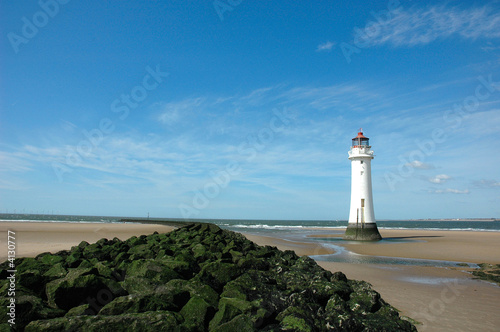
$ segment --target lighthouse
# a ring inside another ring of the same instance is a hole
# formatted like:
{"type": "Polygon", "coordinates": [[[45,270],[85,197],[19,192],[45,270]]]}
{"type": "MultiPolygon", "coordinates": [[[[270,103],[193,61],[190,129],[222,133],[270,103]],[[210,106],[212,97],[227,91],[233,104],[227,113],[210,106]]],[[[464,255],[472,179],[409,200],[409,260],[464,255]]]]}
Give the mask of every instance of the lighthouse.
{"type": "Polygon", "coordinates": [[[381,239],[375,220],[372,194],[371,173],[371,161],[374,157],[373,152],[369,143],[369,138],[363,135],[361,128],[357,136],[352,139],[352,144],[349,153],[349,158],[351,161],[351,192],[350,211],[348,225],[344,237],[347,240],[376,241],[381,239]]]}

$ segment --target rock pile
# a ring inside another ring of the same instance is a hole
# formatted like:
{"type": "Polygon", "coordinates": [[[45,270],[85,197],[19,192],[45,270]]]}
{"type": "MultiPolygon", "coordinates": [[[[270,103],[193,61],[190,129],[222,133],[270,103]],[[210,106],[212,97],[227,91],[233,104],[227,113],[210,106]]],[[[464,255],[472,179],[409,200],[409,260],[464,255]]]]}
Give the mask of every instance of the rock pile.
{"type": "MultiPolygon", "coordinates": [[[[102,239],[93,244],[83,242],[68,251],[41,254],[34,258],[16,259],[18,283],[16,293],[16,329],[30,331],[232,331],[417,331],[412,324],[400,318],[398,312],[384,301],[366,282],[349,280],[340,272],[332,273],[323,269],[307,256],[299,257],[292,251],[281,251],[274,247],[256,245],[238,233],[223,230],[213,224],[188,224],[167,234],[133,237],[125,241],[102,239]]],[[[6,278],[8,268],[6,262],[2,264],[0,291],[3,295],[8,286],[6,278]]],[[[1,298],[0,315],[6,317],[7,298],[1,298]]],[[[9,324],[3,323],[0,327],[7,328],[9,324]]]]}

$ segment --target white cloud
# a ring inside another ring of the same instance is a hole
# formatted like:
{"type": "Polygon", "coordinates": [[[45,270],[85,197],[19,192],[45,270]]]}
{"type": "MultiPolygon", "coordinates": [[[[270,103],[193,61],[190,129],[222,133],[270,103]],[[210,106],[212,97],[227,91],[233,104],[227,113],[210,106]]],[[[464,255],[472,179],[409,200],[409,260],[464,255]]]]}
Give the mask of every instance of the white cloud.
{"type": "Polygon", "coordinates": [[[405,166],[406,166],[418,169],[432,169],[435,167],[430,164],[422,162],[418,160],[416,160],[405,164],[405,166]]]}
{"type": "Polygon", "coordinates": [[[448,188],[446,189],[442,189],[432,190],[429,192],[434,193],[441,194],[445,193],[462,194],[468,194],[471,192],[467,189],[463,190],[448,188]]]}
{"type": "Polygon", "coordinates": [[[161,113],[158,117],[159,121],[167,125],[172,125],[179,121],[183,115],[187,114],[185,113],[196,111],[200,106],[204,100],[201,98],[191,98],[193,99],[188,99],[177,102],[173,102],[167,103],[163,105],[161,113]]]}
{"type": "Polygon", "coordinates": [[[440,174],[428,179],[431,183],[440,184],[445,182],[450,179],[451,179],[451,177],[445,174],[440,174]]]}
{"type": "Polygon", "coordinates": [[[179,119],[179,113],[178,109],[174,108],[166,110],[159,116],[160,123],[161,122],[165,124],[170,125],[171,125],[178,121],[179,119]]]}
{"type": "Polygon", "coordinates": [[[482,7],[463,9],[456,7],[450,8],[444,5],[440,5],[420,9],[413,7],[409,9],[398,8],[392,12],[389,19],[381,22],[373,23],[373,21],[369,22],[356,37],[371,46],[375,45],[390,44],[394,46],[413,46],[427,44],[437,40],[447,38],[453,36],[459,36],[465,39],[475,40],[479,38],[500,38],[500,14],[487,5],[482,7]]]}
{"type": "Polygon", "coordinates": [[[317,52],[326,51],[330,51],[336,43],[328,41],[319,45],[318,45],[316,50],[317,52]]]}

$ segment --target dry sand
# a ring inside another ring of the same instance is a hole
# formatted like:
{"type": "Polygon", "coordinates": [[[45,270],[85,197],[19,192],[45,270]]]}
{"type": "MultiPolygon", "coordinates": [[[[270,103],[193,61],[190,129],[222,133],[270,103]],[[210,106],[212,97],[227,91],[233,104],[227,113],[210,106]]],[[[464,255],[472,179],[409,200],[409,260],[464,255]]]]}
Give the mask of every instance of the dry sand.
{"type": "Polygon", "coordinates": [[[33,257],[42,252],[56,252],[62,250],[67,250],[83,241],[91,243],[103,238],[113,239],[115,237],[124,240],[134,236],[138,236],[144,234],[148,235],[156,231],[161,232],[170,232],[174,227],[153,224],[109,223],[81,223],[19,222],[0,222],[0,261],[2,262],[7,259],[7,230],[15,231],[16,253],[16,257],[33,257]]]}
{"type": "MultiPolygon", "coordinates": [[[[486,282],[472,279],[465,269],[412,266],[361,264],[318,262],[321,266],[333,272],[342,270],[350,279],[367,280],[381,294],[382,298],[400,310],[402,315],[408,316],[422,323],[416,327],[421,331],[500,331],[500,287],[486,282]]],[[[445,260],[461,262],[489,263],[500,264],[500,232],[434,231],[412,230],[380,230],[384,238],[404,237],[415,241],[400,243],[336,243],[355,253],[384,256],[445,260]]],[[[7,230],[16,231],[16,257],[31,257],[45,251],[56,252],[64,249],[68,249],[82,241],[94,242],[104,237],[110,239],[117,237],[123,240],[135,235],[150,234],[155,231],[168,232],[174,228],[169,226],[146,224],[96,224],[52,223],[21,223],[0,223],[0,261],[5,261],[7,254],[7,230]]],[[[255,236],[246,234],[249,239],[261,245],[272,245],[284,250],[293,250],[299,255],[315,255],[332,253],[332,249],[316,244],[288,241],[280,238],[255,236]]]]}

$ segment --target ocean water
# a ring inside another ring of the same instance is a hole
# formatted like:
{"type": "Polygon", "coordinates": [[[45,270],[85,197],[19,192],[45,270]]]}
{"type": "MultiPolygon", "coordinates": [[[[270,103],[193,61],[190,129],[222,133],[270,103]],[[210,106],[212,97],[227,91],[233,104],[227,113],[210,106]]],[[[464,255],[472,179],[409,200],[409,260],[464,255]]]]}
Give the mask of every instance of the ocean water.
{"type": "MultiPolygon", "coordinates": [[[[262,234],[268,232],[286,232],[296,230],[341,230],[345,228],[347,224],[347,220],[256,220],[234,219],[192,219],[186,221],[192,221],[211,222],[223,228],[241,232],[262,234]]],[[[484,219],[480,220],[464,219],[459,220],[377,220],[377,225],[379,229],[410,229],[433,230],[468,231],[485,231],[500,232],[500,219],[484,219]]],[[[0,222],[59,222],[82,223],[102,222],[107,223],[121,223],[123,218],[147,220],[146,218],[111,216],[91,216],[69,215],[37,214],[12,214],[4,213],[0,215],[0,222]]],[[[148,220],[155,221],[165,220],[172,221],[184,221],[183,219],[167,218],[152,218],[148,220]]]]}
{"type": "MultiPolygon", "coordinates": [[[[378,220],[377,225],[379,229],[419,229],[426,230],[485,231],[500,231],[500,221],[491,219],[489,220],[396,220],[378,220]]],[[[237,231],[268,230],[275,231],[301,229],[345,229],[348,220],[322,221],[294,220],[213,220],[212,222],[222,227],[237,231]]]]}

